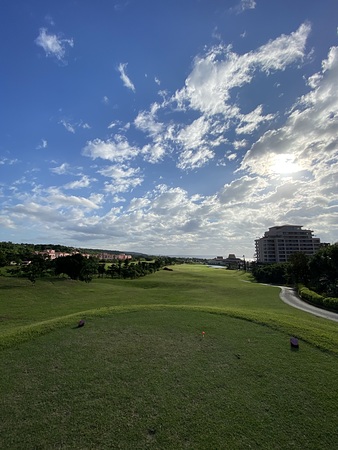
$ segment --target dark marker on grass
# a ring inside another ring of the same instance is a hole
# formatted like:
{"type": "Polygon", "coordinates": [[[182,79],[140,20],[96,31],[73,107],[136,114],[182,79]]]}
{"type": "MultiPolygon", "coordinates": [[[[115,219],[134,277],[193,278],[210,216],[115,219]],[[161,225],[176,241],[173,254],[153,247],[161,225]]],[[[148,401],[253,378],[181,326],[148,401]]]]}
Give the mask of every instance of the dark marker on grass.
{"type": "Polygon", "coordinates": [[[84,320],[80,320],[78,324],[77,328],[83,327],[85,325],[85,321],[84,320]]]}
{"type": "Polygon", "coordinates": [[[291,349],[299,349],[299,343],[297,338],[293,337],[290,338],[290,343],[291,349]]]}

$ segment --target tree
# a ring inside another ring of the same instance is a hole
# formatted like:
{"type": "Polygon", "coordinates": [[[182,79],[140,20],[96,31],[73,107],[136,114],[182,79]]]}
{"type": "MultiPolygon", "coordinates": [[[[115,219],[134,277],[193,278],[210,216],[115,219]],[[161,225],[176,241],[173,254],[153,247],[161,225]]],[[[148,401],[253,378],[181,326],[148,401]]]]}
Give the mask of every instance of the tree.
{"type": "Polygon", "coordinates": [[[256,280],[256,281],[265,283],[280,284],[286,284],[287,280],[287,275],[288,263],[263,264],[253,263],[252,266],[252,274],[256,280]]]}
{"type": "Polygon", "coordinates": [[[113,278],[118,275],[118,269],[116,264],[114,263],[112,263],[107,270],[107,274],[108,274],[113,278]]]}
{"type": "Polygon", "coordinates": [[[317,292],[330,297],[338,297],[338,245],[334,244],[320,249],[311,259],[309,263],[309,285],[317,292]]]}
{"type": "Polygon", "coordinates": [[[93,276],[94,275],[98,273],[98,270],[99,264],[96,258],[94,258],[90,257],[89,259],[85,258],[83,259],[81,268],[79,278],[82,281],[89,282],[92,280],[93,276]]]}
{"type": "Polygon", "coordinates": [[[0,267],[3,267],[7,265],[7,259],[5,253],[2,251],[0,251],[0,267]]]}
{"type": "Polygon", "coordinates": [[[102,276],[102,279],[103,277],[106,273],[105,264],[103,263],[102,265],[102,263],[98,265],[98,271],[99,277],[102,276]]]}
{"type": "Polygon", "coordinates": [[[75,280],[79,280],[83,281],[88,282],[92,280],[92,276],[98,272],[98,266],[99,264],[96,258],[86,258],[80,254],[70,255],[72,256],[61,257],[57,258],[54,262],[55,266],[55,272],[57,275],[64,274],[68,275],[71,279],[75,280]]]}
{"type": "Polygon", "coordinates": [[[23,266],[19,266],[20,274],[25,277],[26,277],[34,284],[37,278],[41,278],[47,274],[51,267],[50,259],[47,259],[40,255],[33,255],[31,259],[28,264],[23,266]]]}
{"type": "Polygon", "coordinates": [[[299,283],[307,285],[309,278],[309,258],[305,253],[300,252],[291,255],[289,259],[287,269],[288,281],[293,284],[297,284],[299,283]]]}

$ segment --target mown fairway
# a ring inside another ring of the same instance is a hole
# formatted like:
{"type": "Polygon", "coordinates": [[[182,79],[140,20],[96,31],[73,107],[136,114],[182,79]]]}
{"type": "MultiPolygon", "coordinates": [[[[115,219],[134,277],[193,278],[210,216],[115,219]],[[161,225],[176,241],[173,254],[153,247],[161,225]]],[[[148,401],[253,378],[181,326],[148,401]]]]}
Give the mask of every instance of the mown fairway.
{"type": "Polygon", "coordinates": [[[338,369],[338,325],[288,307],[280,301],[278,289],[244,282],[245,277],[239,273],[186,265],[173,267],[173,272],[164,271],[133,281],[102,279],[88,284],[63,280],[39,281],[34,286],[25,281],[0,277],[1,355],[1,411],[0,448],[5,449],[182,449],[244,449],[248,448],[281,449],[337,449],[338,397],[336,386],[338,369]],[[294,334],[301,338],[299,352],[289,350],[289,337],[294,334]],[[86,326],[80,329],[74,328],[80,318],[85,318],[86,326]]]}

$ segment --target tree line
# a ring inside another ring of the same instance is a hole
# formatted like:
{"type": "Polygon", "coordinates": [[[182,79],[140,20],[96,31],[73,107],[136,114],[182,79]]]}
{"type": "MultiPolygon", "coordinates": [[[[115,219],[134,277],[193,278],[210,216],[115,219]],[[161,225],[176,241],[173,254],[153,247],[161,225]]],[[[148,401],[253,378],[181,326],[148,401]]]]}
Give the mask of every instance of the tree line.
{"type": "Polygon", "coordinates": [[[314,255],[310,256],[303,253],[296,253],[291,256],[287,263],[266,264],[252,263],[252,274],[258,282],[277,284],[296,285],[300,284],[305,286],[309,289],[324,297],[338,297],[338,243],[320,248],[314,255]]]}
{"type": "Polygon", "coordinates": [[[138,278],[154,272],[165,266],[179,263],[176,258],[165,257],[147,258],[147,260],[137,260],[133,261],[127,260],[123,261],[119,260],[114,260],[110,263],[100,262],[98,258],[94,257],[85,257],[79,253],[50,260],[49,258],[42,255],[33,253],[28,255],[27,261],[14,265],[7,269],[7,273],[13,276],[23,277],[28,278],[33,284],[38,278],[64,275],[74,280],[89,282],[95,277],[127,278],[132,279],[138,278]]]}

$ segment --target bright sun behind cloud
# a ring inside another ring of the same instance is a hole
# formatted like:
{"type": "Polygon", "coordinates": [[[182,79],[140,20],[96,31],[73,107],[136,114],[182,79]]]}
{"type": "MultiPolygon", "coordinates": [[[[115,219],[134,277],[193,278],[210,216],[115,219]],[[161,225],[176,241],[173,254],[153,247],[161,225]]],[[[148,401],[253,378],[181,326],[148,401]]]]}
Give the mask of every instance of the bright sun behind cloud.
{"type": "Polygon", "coordinates": [[[281,154],[279,155],[275,155],[272,164],[271,168],[274,173],[279,174],[291,174],[297,172],[301,170],[301,168],[294,160],[294,156],[290,154],[281,154]]]}

